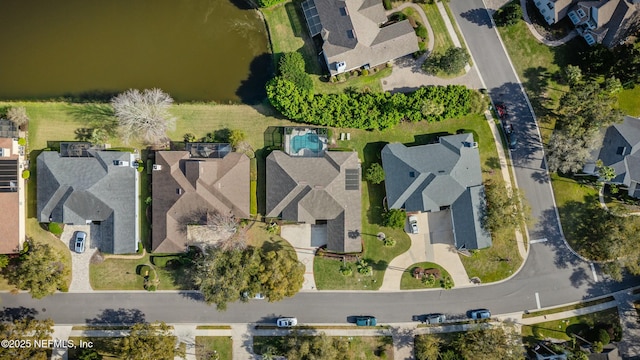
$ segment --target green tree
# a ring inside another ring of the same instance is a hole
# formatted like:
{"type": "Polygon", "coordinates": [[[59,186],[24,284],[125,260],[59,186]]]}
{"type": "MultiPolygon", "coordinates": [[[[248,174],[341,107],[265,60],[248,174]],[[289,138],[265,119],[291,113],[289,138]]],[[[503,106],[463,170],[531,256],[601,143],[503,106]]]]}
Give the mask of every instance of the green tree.
{"type": "Polygon", "coordinates": [[[53,332],[53,321],[49,319],[45,320],[37,320],[29,318],[19,319],[12,322],[0,322],[0,335],[3,340],[31,340],[32,346],[21,347],[15,346],[11,347],[5,346],[0,347],[0,358],[4,359],[21,360],[48,360],[46,348],[33,346],[33,340],[45,340],[50,339],[53,332]]]}
{"type": "Polygon", "coordinates": [[[95,349],[94,349],[85,348],[80,350],[77,359],[80,360],[102,360],[103,356],[95,349]]]}
{"type": "Polygon", "coordinates": [[[257,274],[260,284],[261,291],[270,302],[279,301],[287,297],[294,296],[302,287],[304,280],[305,266],[287,252],[283,251],[278,252],[274,251],[260,252],[260,266],[257,274]]]}
{"type": "Polygon", "coordinates": [[[426,72],[434,74],[441,71],[447,74],[455,74],[463,70],[471,58],[465,49],[457,47],[449,47],[442,56],[439,56],[434,54],[424,62],[423,68],[426,72]]]}
{"type": "Polygon", "coordinates": [[[385,179],[385,173],[382,167],[379,163],[372,163],[370,167],[367,169],[366,178],[367,180],[373,184],[378,184],[382,183],[385,179]]]}
{"type": "Polygon", "coordinates": [[[601,179],[605,182],[607,182],[611,180],[616,177],[616,174],[615,169],[609,166],[604,166],[602,161],[603,160],[599,159],[596,162],[596,169],[601,179]]]}
{"type": "Polygon", "coordinates": [[[236,148],[238,144],[246,139],[246,134],[244,131],[236,129],[237,130],[231,130],[229,136],[229,142],[233,148],[236,148]]]}
{"type": "Polygon", "coordinates": [[[258,292],[254,289],[250,289],[250,280],[257,275],[260,260],[258,252],[250,248],[243,250],[238,249],[225,251],[216,247],[210,247],[205,250],[203,256],[196,262],[194,279],[196,284],[201,292],[203,293],[204,299],[208,304],[216,304],[218,310],[224,311],[228,302],[234,302],[240,299],[240,295],[247,290],[253,293],[258,292]]]}
{"type": "Polygon", "coordinates": [[[432,334],[416,335],[414,344],[415,348],[415,355],[417,360],[439,360],[440,356],[440,351],[442,344],[441,338],[436,335],[432,334]]]}
{"type": "Polygon", "coordinates": [[[463,359],[492,360],[498,359],[507,360],[519,360],[524,358],[525,354],[519,336],[513,327],[502,326],[489,328],[478,327],[460,335],[455,342],[455,348],[457,348],[463,359]]]}
{"type": "Polygon", "coordinates": [[[29,242],[28,251],[21,256],[16,263],[7,269],[7,278],[10,284],[14,285],[20,289],[28,290],[34,298],[39,299],[52,294],[59,289],[64,289],[67,287],[66,280],[71,270],[63,264],[61,254],[54,250],[50,245],[33,242],[29,242]]]}
{"type": "Polygon", "coordinates": [[[385,226],[399,229],[404,227],[406,218],[406,214],[404,210],[398,209],[390,209],[384,213],[383,224],[385,226]]]}
{"type": "Polygon", "coordinates": [[[196,136],[192,133],[185,133],[183,136],[184,143],[185,142],[194,142],[196,140],[196,136]]]}
{"type": "Polygon", "coordinates": [[[343,338],[331,338],[322,333],[315,336],[302,335],[297,331],[292,331],[284,340],[285,357],[289,360],[334,359],[342,359],[349,347],[348,341],[343,338]]]}
{"type": "Polygon", "coordinates": [[[129,335],[123,338],[119,341],[118,348],[121,358],[129,360],[172,360],[176,357],[185,358],[186,354],[178,342],[177,337],[173,335],[170,327],[163,322],[157,322],[153,323],[139,323],[132,326],[129,335]]]}
{"type": "Polygon", "coordinates": [[[587,160],[591,158],[591,151],[596,148],[599,140],[598,134],[594,132],[582,134],[582,137],[571,135],[567,130],[556,130],[553,134],[547,148],[548,167],[551,172],[558,172],[566,174],[576,173],[581,171],[587,160]]]}
{"type": "Polygon", "coordinates": [[[102,128],[96,128],[91,131],[90,143],[97,145],[102,145],[106,143],[108,141],[109,137],[108,131],[102,128]]]}
{"type": "Polygon", "coordinates": [[[495,21],[496,25],[501,27],[515,25],[523,17],[522,10],[518,2],[511,2],[496,11],[493,16],[495,21]]]}
{"type": "Polygon", "coordinates": [[[289,52],[283,54],[280,59],[278,65],[278,69],[280,74],[283,78],[292,82],[299,89],[306,92],[313,92],[313,82],[310,76],[305,72],[305,62],[303,56],[297,52],[289,52]]]}
{"type": "Polygon", "coordinates": [[[571,86],[574,86],[582,81],[582,73],[581,69],[577,66],[571,65],[567,65],[567,66],[564,70],[565,81],[571,86]]]}
{"type": "Polygon", "coordinates": [[[484,228],[492,232],[498,232],[502,231],[511,232],[515,231],[521,224],[529,221],[530,217],[530,210],[526,199],[518,189],[512,189],[506,192],[506,187],[504,181],[500,180],[490,180],[485,185],[485,190],[486,206],[483,221],[484,228]]]}

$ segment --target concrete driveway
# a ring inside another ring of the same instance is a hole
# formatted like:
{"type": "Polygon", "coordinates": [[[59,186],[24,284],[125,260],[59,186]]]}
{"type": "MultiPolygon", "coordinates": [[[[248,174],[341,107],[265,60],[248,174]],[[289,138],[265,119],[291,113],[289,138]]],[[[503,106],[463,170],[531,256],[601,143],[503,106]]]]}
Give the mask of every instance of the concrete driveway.
{"type": "Polygon", "coordinates": [[[419,234],[410,234],[408,220],[405,226],[405,230],[412,241],[410,249],[392,260],[385,274],[380,290],[393,291],[399,290],[402,273],[413,264],[426,261],[436,263],[446,269],[453,279],[455,286],[462,286],[470,284],[468,276],[464,268],[454,245],[453,230],[450,211],[444,210],[440,212],[411,214],[417,216],[419,234]]]}
{"type": "Polygon", "coordinates": [[[98,239],[92,239],[91,225],[65,225],[60,239],[66,244],[70,251],[72,262],[72,279],[69,291],[76,291],[80,292],[93,290],[90,284],[89,275],[89,267],[90,261],[94,253],[97,251],[98,239]],[[83,231],[87,233],[87,236],[84,253],[80,254],[75,252],[74,243],[74,236],[77,231],[83,231]]]}
{"type": "Polygon", "coordinates": [[[305,265],[304,283],[302,289],[305,290],[316,290],[313,268],[314,257],[317,249],[321,246],[326,245],[327,233],[326,225],[296,224],[298,225],[285,225],[281,227],[281,237],[288,241],[295,249],[299,261],[305,265]]]}

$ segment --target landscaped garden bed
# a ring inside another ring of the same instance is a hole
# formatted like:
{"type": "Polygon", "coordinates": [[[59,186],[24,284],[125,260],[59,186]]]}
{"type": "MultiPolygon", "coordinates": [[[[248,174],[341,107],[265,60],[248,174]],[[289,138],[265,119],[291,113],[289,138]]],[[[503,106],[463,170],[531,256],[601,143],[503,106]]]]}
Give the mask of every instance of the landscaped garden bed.
{"type": "Polygon", "coordinates": [[[411,265],[404,271],[402,275],[400,289],[403,290],[433,288],[445,288],[445,283],[449,278],[450,287],[454,287],[455,285],[449,273],[441,266],[437,264],[429,262],[424,262],[411,265]]]}

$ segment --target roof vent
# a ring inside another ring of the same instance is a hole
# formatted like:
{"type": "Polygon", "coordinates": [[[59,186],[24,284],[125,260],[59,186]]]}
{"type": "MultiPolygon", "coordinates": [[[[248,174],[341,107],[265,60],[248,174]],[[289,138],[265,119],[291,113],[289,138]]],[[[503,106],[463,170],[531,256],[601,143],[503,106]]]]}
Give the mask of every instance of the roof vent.
{"type": "Polygon", "coordinates": [[[181,195],[183,191],[182,188],[176,188],[176,194],[181,195]]]}
{"type": "Polygon", "coordinates": [[[478,143],[476,142],[464,142],[464,146],[467,147],[474,148],[478,148],[478,143]]]}
{"type": "Polygon", "coordinates": [[[158,164],[153,164],[152,169],[154,171],[158,171],[162,170],[162,165],[158,164]]]}

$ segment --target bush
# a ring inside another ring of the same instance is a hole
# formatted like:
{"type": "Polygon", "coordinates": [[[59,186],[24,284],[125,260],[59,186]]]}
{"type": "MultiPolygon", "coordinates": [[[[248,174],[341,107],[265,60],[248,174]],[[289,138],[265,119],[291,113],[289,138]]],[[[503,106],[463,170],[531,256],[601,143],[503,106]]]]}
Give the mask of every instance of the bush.
{"type": "Polygon", "coordinates": [[[379,163],[374,163],[367,169],[366,176],[365,175],[366,179],[367,180],[373,184],[378,184],[382,183],[385,179],[385,173],[382,167],[379,163]]]}
{"type": "Polygon", "coordinates": [[[434,275],[430,274],[428,275],[423,277],[422,279],[422,283],[427,286],[434,286],[436,283],[436,279],[434,275]]]}
{"type": "Polygon", "coordinates": [[[28,170],[24,170],[22,173],[22,178],[25,179],[25,180],[30,178],[30,171],[28,170]]]}
{"type": "Polygon", "coordinates": [[[383,245],[386,247],[392,247],[396,245],[396,240],[390,237],[388,237],[383,239],[383,245]]]}
{"type": "Polygon", "coordinates": [[[391,0],[383,0],[383,5],[385,10],[391,10],[392,8],[391,0]]]}
{"type": "Polygon", "coordinates": [[[340,273],[344,276],[351,276],[353,272],[350,264],[345,264],[340,267],[340,273]]]}
{"type": "Polygon", "coordinates": [[[27,145],[26,144],[26,139],[21,137],[21,138],[18,139],[18,145],[23,146],[27,145]]]}
{"type": "Polygon", "coordinates": [[[398,21],[396,22],[402,21],[407,19],[407,15],[401,12],[395,12],[389,16],[389,20],[394,21],[398,21]]]}
{"type": "Polygon", "coordinates": [[[52,222],[48,224],[48,231],[57,236],[59,236],[62,234],[63,230],[63,225],[55,222],[52,222]]]}
{"type": "Polygon", "coordinates": [[[267,83],[267,95],[271,104],[286,117],[295,121],[322,126],[379,130],[392,127],[404,120],[415,122],[423,120],[436,121],[467,115],[469,110],[471,91],[462,85],[434,86],[422,87],[411,93],[365,92],[352,91],[347,93],[327,94],[317,94],[313,95],[300,90],[291,82],[281,77],[275,77],[267,83]],[[441,113],[425,115],[421,111],[425,102],[436,103],[444,109],[441,113]]]}
{"type": "Polygon", "coordinates": [[[428,32],[425,26],[421,23],[416,21],[417,27],[415,28],[415,32],[417,36],[423,39],[427,39],[428,37],[428,32]]]}
{"type": "Polygon", "coordinates": [[[445,277],[445,278],[441,280],[441,287],[448,290],[449,288],[450,290],[453,286],[453,282],[451,278],[449,277],[445,277]]]}
{"type": "Polygon", "coordinates": [[[405,211],[400,209],[392,209],[384,213],[384,223],[383,225],[388,227],[395,228],[399,229],[404,227],[405,223],[406,215],[405,211]]]}
{"type": "Polygon", "coordinates": [[[442,55],[433,54],[427,59],[423,65],[423,70],[430,74],[435,74],[441,71],[447,74],[455,74],[463,70],[465,66],[470,60],[470,56],[465,49],[456,47],[451,47],[442,55]]]}
{"type": "Polygon", "coordinates": [[[363,69],[362,71],[362,75],[365,76],[369,75],[369,70],[367,69],[363,69]]]}
{"type": "Polygon", "coordinates": [[[232,147],[236,148],[238,144],[246,139],[246,135],[244,131],[236,129],[237,130],[231,130],[230,134],[229,135],[229,141],[232,147]]]}
{"type": "Polygon", "coordinates": [[[599,342],[603,345],[606,345],[610,343],[610,336],[607,330],[606,330],[602,328],[592,328],[589,335],[591,341],[595,342],[599,342]]]}
{"type": "Polygon", "coordinates": [[[494,13],[494,20],[497,26],[508,26],[515,25],[522,17],[522,10],[518,3],[514,2],[511,2],[499,9],[494,13]]]}
{"type": "Polygon", "coordinates": [[[280,59],[278,65],[278,69],[280,76],[294,83],[297,88],[303,91],[310,92],[313,92],[313,82],[310,76],[305,72],[305,61],[301,54],[297,52],[290,52],[288,53],[284,53],[280,59]]]}
{"type": "Polygon", "coordinates": [[[192,133],[187,133],[183,135],[183,138],[184,142],[194,142],[196,140],[196,136],[192,133]]]}

